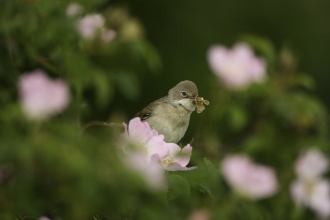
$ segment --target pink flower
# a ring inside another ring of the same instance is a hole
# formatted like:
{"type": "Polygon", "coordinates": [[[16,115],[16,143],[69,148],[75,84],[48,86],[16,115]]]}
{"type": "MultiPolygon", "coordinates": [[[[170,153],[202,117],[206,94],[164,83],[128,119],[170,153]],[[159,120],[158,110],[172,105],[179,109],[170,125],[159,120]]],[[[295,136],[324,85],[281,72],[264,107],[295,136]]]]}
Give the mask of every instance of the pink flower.
{"type": "Polygon", "coordinates": [[[51,220],[51,219],[45,216],[43,216],[38,219],[39,220],[51,220]]]}
{"type": "Polygon", "coordinates": [[[295,169],[296,173],[300,178],[309,179],[313,179],[321,175],[327,171],[329,167],[329,161],[318,149],[314,148],[312,148],[300,156],[295,165],[295,169]]]}
{"type": "Polygon", "coordinates": [[[126,164],[128,164],[130,168],[136,171],[143,177],[147,184],[155,190],[162,190],[166,188],[165,180],[164,171],[160,163],[159,157],[157,155],[153,155],[150,161],[148,163],[145,159],[144,155],[139,153],[135,153],[137,154],[130,154],[126,155],[125,160],[126,164]]]}
{"type": "Polygon", "coordinates": [[[248,157],[244,156],[236,155],[238,156],[228,156],[223,160],[221,168],[224,176],[229,185],[237,192],[242,195],[248,197],[252,199],[259,199],[269,197],[277,192],[277,182],[274,170],[271,168],[265,166],[252,163],[248,157]]]}
{"type": "MultiPolygon", "coordinates": [[[[133,119],[129,122],[128,129],[126,123],[122,123],[125,129],[123,136],[124,137],[137,147],[137,150],[145,155],[146,161],[147,159],[148,163],[153,155],[158,155],[159,158],[163,158],[168,154],[169,150],[166,143],[164,141],[164,136],[158,134],[157,130],[152,130],[147,122],[141,122],[139,117],[133,119]]],[[[126,151],[130,149],[124,148],[124,151],[126,151]]]]}
{"type": "MultiPolygon", "coordinates": [[[[152,157],[156,155],[161,161],[163,168],[170,171],[176,171],[181,170],[181,171],[194,169],[198,167],[192,167],[188,168],[186,167],[189,162],[192,150],[192,148],[189,144],[182,149],[177,145],[173,143],[168,143],[164,142],[164,135],[159,135],[156,130],[150,128],[149,124],[146,122],[141,122],[141,119],[137,117],[131,120],[128,126],[124,123],[123,124],[125,131],[122,135],[127,142],[127,140],[132,143],[132,145],[136,147],[137,152],[143,154],[147,162],[150,162],[152,157]]],[[[133,148],[131,150],[127,144],[123,143],[123,150],[126,154],[130,154],[135,153],[133,148]]]]}
{"type": "Polygon", "coordinates": [[[66,15],[70,17],[76,16],[82,13],[84,9],[82,5],[78,3],[74,2],[73,2],[69,4],[66,9],[66,15]]]}
{"type": "Polygon", "coordinates": [[[200,210],[195,210],[188,218],[188,220],[209,220],[211,216],[210,217],[210,212],[208,210],[204,209],[198,209],[200,210]]]}
{"type": "Polygon", "coordinates": [[[290,192],[291,190],[291,195],[293,199],[298,206],[304,206],[309,207],[317,213],[321,218],[326,218],[330,216],[330,185],[328,181],[320,178],[317,178],[312,180],[300,179],[295,180],[291,185],[290,192]]]}
{"type": "Polygon", "coordinates": [[[115,38],[117,33],[116,32],[116,31],[109,29],[111,30],[106,30],[102,33],[101,37],[102,41],[107,43],[111,41],[115,38]]]}
{"type": "Polygon", "coordinates": [[[161,159],[167,155],[169,151],[167,146],[164,141],[164,136],[158,134],[158,132],[150,128],[149,124],[146,122],[142,122],[138,117],[131,120],[128,126],[124,123],[123,124],[125,130],[122,136],[124,139],[124,143],[122,144],[124,153],[124,161],[133,169],[139,172],[148,184],[154,189],[163,189],[165,185],[164,175],[164,171],[161,164],[161,159]],[[129,148],[128,143],[130,143],[137,148],[129,148]]]}
{"type": "Polygon", "coordinates": [[[19,86],[20,98],[22,107],[27,116],[33,119],[44,119],[59,113],[64,110],[67,106],[69,102],[70,98],[69,90],[67,84],[60,80],[53,80],[48,77],[43,70],[36,70],[32,72],[25,74],[20,77],[19,86]]]}
{"type": "Polygon", "coordinates": [[[100,14],[89,14],[87,15],[78,21],[78,29],[81,35],[85,38],[89,40],[90,40],[94,39],[98,32],[104,31],[103,30],[105,21],[104,17],[100,14]]]}
{"type": "Polygon", "coordinates": [[[329,181],[322,178],[321,175],[325,173],[328,169],[329,165],[329,160],[316,148],[310,149],[299,157],[295,165],[295,170],[298,177],[291,185],[290,192],[291,190],[291,195],[295,203],[299,206],[303,206],[308,207],[315,211],[320,217],[325,218],[330,217],[330,185],[329,181]]]}
{"type": "Polygon", "coordinates": [[[193,167],[187,168],[186,166],[188,165],[191,155],[192,151],[192,147],[188,144],[182,149],[177,145],[173,143],[168,143],[167,145],[169,149],[169,153],[167,157],[162,158],[162,164],[164,168],[165,169],[169,171],[179,171],[177,170],[185,171],[195,169],[198,167],[193,167]]]}
{"type": "Polygon", "coordinates": [[[211,69],[227,87],[232,88],[242,88],[247,86],[255,82],[261,82],[265,79],[266,67],[265,61],[261,58],[257,58],[254,54],[250,46],[244,43],[237,43],[231,51],[225,47],[221,45],[215,45],[211,47],[208,51],[208,61],[211,69]]]}

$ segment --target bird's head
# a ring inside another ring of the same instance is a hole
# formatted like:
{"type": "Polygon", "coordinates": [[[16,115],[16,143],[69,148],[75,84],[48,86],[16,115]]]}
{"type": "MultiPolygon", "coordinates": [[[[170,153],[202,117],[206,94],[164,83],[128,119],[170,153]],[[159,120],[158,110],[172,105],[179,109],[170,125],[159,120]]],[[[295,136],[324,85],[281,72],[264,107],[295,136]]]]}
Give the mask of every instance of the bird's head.
{"type": "Polygon", "coordinates": [[[171,103],[176,106],[182,106],[189,111],[194,111],[196,107],[196,103],[195,99],[198,94],[198,90],[196,85],[191,81],[185,80],[186,81],[182,81],[176,85],[176,86],[169,90],[168,96],[171,103]]]}

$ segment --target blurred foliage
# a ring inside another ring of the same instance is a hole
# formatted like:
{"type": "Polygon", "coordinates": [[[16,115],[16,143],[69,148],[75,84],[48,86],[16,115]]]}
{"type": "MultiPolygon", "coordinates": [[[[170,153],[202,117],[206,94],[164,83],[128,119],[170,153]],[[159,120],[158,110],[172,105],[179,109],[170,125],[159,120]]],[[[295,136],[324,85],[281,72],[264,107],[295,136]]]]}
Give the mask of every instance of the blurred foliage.
{"type": "MultiPolygon", "coordinates": [[[[123,129],[102,127],[90,127],[84,132],[82,128],[87,122],[101,118],[121,122],[130,117],[126,115],[140,109],[130,108],[139,99],[144,106],[153,100],[141,95],[144,79],[152,79],[157,74],[162,67],[158,53],[145,36],[143,24],[133,17],[125,7],[115,7],[105,0],[79,1],[84,7],[84,14],[101,12],[106,19],[106,26],[117,31],[117,37],[107,44],[97,40],[87,41],[81,37],[76,29],[76,18],[68,17],[65,13],[69,1],[18,0],[1,2],[0,13],[1,20],[0,25],[0,170],[5,177],[0,184],[0,219],[37,219],[41,216],[47,216],[52,219],[185,219],[196,209],[204,208],[210,212],[212,219],[316,219],[314,213],[296,208],[290,197],[288,187],[293,178],[293,164],[301,149],[317,145],[329,156],[328,111],[322,102],[313,93],[316,86],[314,79],[307,73],[300,73],[297,69],[298,61],[289,46],[278,50],[270,40],[250,35],[242,35],[240,39],[248,43],[268,62],[268,80],[262,84],[253,84],[245,91],[231,91],[223,87],[209,74],[211,80],[201,87],[210,89],[209,96],[205,96],[211,103],[201,115],[197,125],[189,130],[194,130],[192,164],[199,168],[188,172],[167,172],[168,189],[165,193],[151,191],[139,175],[126,167],[118,157],[116,140],[123,129]],[[70,86],[72,97],[70,105],[65,112],[44,122],[35,122],[26,118],[20,107],[17,85],[20,75],[40,68],[45,69],[51,77],[64,79],[70,86]],[[246,153],[259,162],[275,167],[281,190],[273,197],[259,201],[245,200],[233,193],[222,178],[218,168],[219,161],[228,153],[246,153]],[[109,108],[121,102],[127,102],[129,110],[108,112],[109,108]]],[[[149,88],[158,88],[157,84],[149,88]]]]}

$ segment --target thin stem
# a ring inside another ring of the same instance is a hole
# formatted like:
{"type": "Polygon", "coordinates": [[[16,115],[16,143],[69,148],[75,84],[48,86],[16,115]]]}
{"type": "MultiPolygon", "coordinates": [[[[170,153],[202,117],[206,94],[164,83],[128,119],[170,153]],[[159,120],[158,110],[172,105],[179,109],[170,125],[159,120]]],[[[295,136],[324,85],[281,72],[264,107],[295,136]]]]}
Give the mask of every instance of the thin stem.
{"type": "Polygon", "coordinates": [[[85,132],[86,129],[92,126],[101,126],[116,127],[123,127],[123,125],[118,123],[112,123],[97,121],[92,121],[88,123],[82,128],[82,132],[85,132]]]}

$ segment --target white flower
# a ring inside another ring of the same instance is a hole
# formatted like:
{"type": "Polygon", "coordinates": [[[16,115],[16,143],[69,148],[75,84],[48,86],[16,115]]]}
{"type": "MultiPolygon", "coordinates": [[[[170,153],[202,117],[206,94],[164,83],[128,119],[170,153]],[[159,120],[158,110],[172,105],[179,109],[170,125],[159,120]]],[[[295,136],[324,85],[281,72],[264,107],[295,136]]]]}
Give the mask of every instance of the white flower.
{"type": "Polygon", "coordinates": [[[328,180],[317,178],[312,180],[300,179],[295,180],[291,185],[290,191],[293,199],[298,206],[304,206],[309,207],[317,213],[320,217],[325,218],[330,216],[330,185],[328,180]]]}
{"type": "Polygon", "coordinates": [[[321,175],[327,171],[329,167],[329,161],[318,149],[314,148],[310,149],[299,157],[295,165],[295,170],[298,177],[306,179],[313,179],[321,175]]]}

